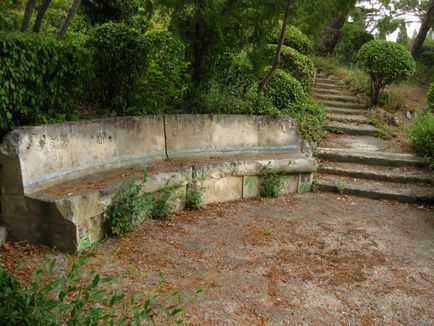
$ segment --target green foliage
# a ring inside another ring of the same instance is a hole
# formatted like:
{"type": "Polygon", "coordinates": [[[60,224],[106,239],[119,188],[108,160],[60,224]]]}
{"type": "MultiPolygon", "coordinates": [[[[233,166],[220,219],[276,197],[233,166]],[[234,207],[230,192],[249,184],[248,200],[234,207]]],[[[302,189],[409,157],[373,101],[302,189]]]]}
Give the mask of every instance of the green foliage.
{"type": "Polygon", "coordinates": [[[363,27],[353,23],[347,23],[342,30],[342,38],[336,47],[336,53],[338,57],[347,63],[351,63],[355,62],[357,53],[362,46],[367,43],[373,40],[374,36],[363,29],[363,27]]]}
{"type": "Polygon", "coordinates": [[[330,57],[310,56],[310,57],[313,62],[315,66],[317,71],[324,73],[326,75],[337,75],[338,73],[338,68],[340,64],[336,58],[334,57],[330,57]]]}
{"type": "Polygon", "coordinates": [[[205,189],[195,184],[189,184],[188,187],[186,195],[186,200],[185,207],[190,210],[199,210],[204,208],[204,200],[203,196],[204,192],[205,189]]]}
{"type": "Polygon", "coordinates": [[[153,194],[142,192],[142,187],[148,178],[147,172],[145,170],[142,180],[138,181],[136,178],[132,178],[130,182],[119,190],[116,194],[110,206],[108,206],[103,215],[105,224],[109,226],[111,235],[121,236],[132,229],[134,225],[144,220],[147,210],[153,206],[154,202],[153,194]]]}
{"type": "Polygon", "coordinates": [[[298,128],[303,138],[312,143],[318,143],[321,139],[323,135],[323,127],[326,120],[326,113],[324,108],[322,104],[302,103],[298,104],[291,104],[280,113],[288,115],[296,120],[298,128]]]}
{"type": "Polygon", "coordinates": [[[372,105],[376,105],[380,95],[386,85],[408,78],[415,71],[415,63],[409,51],[403,46],[392,42],[381,40],[373,40],[363,45],[357,55],[357,59],[359,66],[370,75],[371,81],[371,93],[372,105]]]}
{"type": "Polygon", "coordinates": [[[434,113],[427,112],[429,113],[421,114],[416,120],[411,132],[411,140],[414,148],[418,152],[425,157],[432,166],[434,166],[434,113]]]}
{"type": "MultiPolygon", "coordinates": [[[[306,55],[312,53],[313,49],[313,44],[311,40],[302,32],[296,27],[288,24],[285,36],[284,45],[294,49],[299,52],[306,55]]],[[[270,41],[277,44],[280,36],[281,23],[279,27],[275,32],[272,37],[270,41]]]]}
{"type": "Polygon", "coordinates": [[[151,207],[147,214],[149,218],[158,220],[165,219],[170,219],[174,213],[174,209],[179,197],[176,191],[175,187],[173,187],[166,185],[163,189],[158,192],[158,194],[155,194],[153,200],[151,207]]]}
{"type": "Polygon", "coordinates": [[[434,113],[434,82],[429,88],[427,93],[428,105],[429,110],[434,113]]]}
{"type": "Polygon", "coordinates": [[[190,87],[190,76],[188,72],[189,65],[185,60],[185,45],[170,32],[162,30],[152,30],[144,34],[144,47],[146,50],[146,65],[144,78],[141,79],[139,87],[137,102],[142,102],[140,106],[144,106],[147,112],[156,113],[160,113],[164,111],[166,113],[176,113],[179,108],[184,102],[185,98],[190,87]]]}
{"type": "Polygon", "coordinates": [[[294,104],[299,104],[305,102],[307,99],[307,97],[300,82],[296,80],[293,76],[281,69],[277,69],[273,76],[270,80],[264,93],[272,102],[275,108],[279,110],[286,109],[289,105],[294,104]]]}
{"type": "Polygon", "coordinates": [[[411,76],[411,81],[417,84],[424,86],[428,86],[432,83],[434,82],[434,64],[432,65],[427,65],[424,63],[420,61],[416,61],[416,69],[415,73],[411,76]]]}
{"type": "Polygon", "coordinates": [[[263,182],[261,188],[261,195],[262,197],[271,198],[276,198],[282,195],[283,190],[284,186],[283,182],[279,174],[272,172],[267,171],[269,172],[264,173],[264,177],[263,182]]]}
{"type": "MultiPolygon", "coordinates": [[[[296,50],[287,46],[283,46],[281,52],[281,61],[280,68],[287,71],[301,83],[305,91],[308,93],[313,85],[316,70],[314,63],[310,58],[302,54],[296,50]]],[[[270,54],[274,55],[276,50],[276,46],[271,46],[270,49],[271,49],[270,54]]]]}
{"type": "Polygon", "coordinates": [[[18,31],[20,27],[22,19],[22,16],[17,7],[18,3],[16,0],[3,0],[0,3],[0,17],[1,15],[0,24],[0,31],[18,31]]]}
{"type": "Polygon", "coordinates": [[[351,67],[349,68],[348,68],[344,77],[345,82],[349,85],[350,85],[352,90],[357,94],[369,94],[370,90],[370,80],[369,76],[366,72],[362,70],[357,67],[351,67]]]}
{"type": "Polygon", "coordinates": [[[129,22],[132,18],[133,15],[137,13],[138,9],[138,4],[136,0],[103,0],[105,1],[97,0],[82,0],[81,5],[82,11],[84,16],[88,22],[92,25],[103,24],[109,22],[129,22]]]}
{"type": "Polygon", "coordinates": [[[60,264],[54,259],[33,273],[33,279],[30,287],[24,287],[4,269],[0,267],[0,319],[4,325],[118,325],[155,325],[156,318],[160,317],[180,324],[181,320],[176,320],[183,310],[179,305],[171,305],[167,306],[159,302],[159,298],[155,296],[145,299],[139,294],[134,295],[131,299],[127,299],[123,293],[115,293],[112,289],[116,280],[111,276],[102,276],[94,270],[85,273],[85,267],[94,255],[89,251],[84,251],[75,256],[69,258],[66,264],[60,264]],[[121,315],[117,312],[121,310],[121,315]]]}
{"type": "Polygon", "coordinates": [[[119,114],[124,114],[133,104],[134,94],[137,89],[137,85],[144,70],[146,60],[144,52],[144,45],[143,38],[139,32],[123,24],[110,22],[96,28],[91,34],[87,44],[93,50],[94,58],[94,62],[98,83],[98,92],[100,99],[100,103],[103,107],[113,109],[119,114]]]}
{"type": "Polygon", "coordinates": [[[336,185],[336,190],[339,194],[343,195],[345,192],[345,188],[344,184],[340,181],[337,181],[335,187],[336,185]]]}
{"type": "Polygon", "coordinates": [[[0,91],[0,137],[10,130],[21,125],[29,125],[49,123],[76,119],[75,110],[87,91],[89,84],[93,79],[90,53],[76,43],[66,42],[61,42],[51,38],[36,34],[12,33],[6,33],[0,32],[0,82],[1,86],[0,91]]]}

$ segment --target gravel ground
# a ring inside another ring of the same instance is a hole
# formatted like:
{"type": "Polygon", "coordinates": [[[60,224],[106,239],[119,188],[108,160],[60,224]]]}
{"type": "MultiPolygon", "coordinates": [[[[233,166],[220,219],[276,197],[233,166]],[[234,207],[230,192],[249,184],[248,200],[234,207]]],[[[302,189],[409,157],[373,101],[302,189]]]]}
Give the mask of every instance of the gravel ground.
{"type": "MultiPolygon", "coordinates": [[[[171,222],[150,221],[139,227],[125,239],[108,239],[97,248],[98,256],[90,263],[101,272],[120,273],[125,277],[117,284],[125,292],[152,292],[163,272],[168,284],[158,288],[159,293],[169,293],[179,289],[183,294],[184,320],[191,325],[434,325],[434,210],[429,208],[325,193],[290,196],[277,199],[260,199],[213,205],[202,211],[179,212],[171,222]],[[198,288],[204,289],[202,294],[195,294],[198,288]]],[[[30,244],[9,242],[0,251],[0,263],[24,281],[37,264],[49,257],[62,255],[52,250],[30,244]],[[15,264],[20,264],[20,270],[14,269],[15,264]]]]}

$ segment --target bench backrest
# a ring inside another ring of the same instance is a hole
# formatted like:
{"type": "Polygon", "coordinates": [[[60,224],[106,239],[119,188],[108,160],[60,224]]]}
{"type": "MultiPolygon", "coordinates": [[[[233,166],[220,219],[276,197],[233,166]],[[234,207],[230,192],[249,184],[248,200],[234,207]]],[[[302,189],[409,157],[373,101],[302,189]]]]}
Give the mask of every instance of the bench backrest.
{"type": "Polygon", "coordinates": [[[30,193],[60,182],[118,167],[124,167],[148,161],[206,155],[220,155],[253,152],[299,152],[300,139],[293,120],[287,117],[244,116],[238,115],[167,115],[162,116],[126,117],[62,123],[58,124],[18,128],[7,135],[0,146],[0,173],[1,193],[30,193]]]}

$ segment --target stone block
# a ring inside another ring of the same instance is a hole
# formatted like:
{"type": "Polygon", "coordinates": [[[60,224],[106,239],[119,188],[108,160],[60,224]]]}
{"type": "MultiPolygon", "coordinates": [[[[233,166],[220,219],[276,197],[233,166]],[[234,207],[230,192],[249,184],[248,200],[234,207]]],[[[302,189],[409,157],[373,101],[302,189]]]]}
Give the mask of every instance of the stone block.
{"type": "Polygon", "coordinates": [[[313,174],[311,173],[302,173],[304,174],[300,174],[299,179],[298,187],[298,191],[299,193],[303,193],[310,192],[311,190],[313,179],[313,174]]]}
{"type": "Polygon", "coordinates": [[[243,198],[247,199],[248,198],[259,197],[261,192],[261,189],[263,181],[263,177],[261,176],[245,176],[243,179],[243,198]]]}
{"type": "Polygon", "coordinates": [[[204,204],[219,202],[223,202],[241,199],[242,197],[242,191],[243,177],[226,177],[219,179],[214,179],[206,180],[202,182],[202,186],[205,188],[204,193],[204,204]]]}
{"type": "Polygon", "coordinates": [[[7,238],[7,231],[5,227],[4,226],[0,226],[0,247],[6,242],[7,238]]]}

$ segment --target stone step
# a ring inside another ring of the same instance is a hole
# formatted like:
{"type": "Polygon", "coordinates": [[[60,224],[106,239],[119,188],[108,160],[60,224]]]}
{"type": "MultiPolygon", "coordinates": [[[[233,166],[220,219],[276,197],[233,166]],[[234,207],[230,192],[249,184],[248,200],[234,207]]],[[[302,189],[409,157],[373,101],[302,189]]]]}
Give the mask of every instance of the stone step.
{"type": "Polygon", "coordinates": [[[326,89],[348,89],[348,87],[347,85],[337,84],[329,83],[325,83],[317,81],[315,83],[315,87],[326,89]]]}
{"type": "Polygon", "coordinates": [[[328,130],[351,135],[368,136],[376,136],[378,133],[378,129],[368,124],[363,124],[347,123],[335,121],[326,121],[324,127],[328,130]]]}
{"type": "Polygon", "coordinates": [[[317,76],[315,80],[316,83],[324,84],[341,85],[345,85],[345,83],[344,81],[333,78],[322,78],[317,76]]]}
{"type": "Polygon", "coordinates": [[[336,175],[361,179],[401,183],[417,183],[434,185],[434,174],[430,173],[423,169],[402,167],[392,167],[382,166],[351,163],[346,163],[323,161],[318,169],[318,172],[323,174],[336,175]]]}
{"type": "Polygon", "coordinates": [[[419,203],[434,204],[434,189],[430,186],[411,184],[405,184],[386,182],[380,182],[369,180],[351,178],[331,175],[320,174],[318,181],[319,189],[323,191],[342,192],[343,194],[359,196],[377,199],[393,200],[410,203],[419,203]]]}
{"type": "Polygon", "coordinates": [[[370,112],[366,109],[350,109],[342,108],[330,107],[326,107],[325,109],[327,113],[333,114],[344,115],[365,115],[365,116],[370,112]]]}
{"type": "Polygon", "coordinates": [[[350,90],[340,89],[328,88],[314,87],[313,90],[314,93],[323,94],[328,94],[345,95],[353,95],[350,90]]]}
{"type": "Polygon", "coordinates": [[[368,123],[369,118],[365,115],[342,114],[328,113],[327,114],[327,118],[331,121],[345,122],[368,123]]]}
{"type": "Polygon", "coordinates": [[[407,167],[427,167],[427,162],[422,158],[412,154],[392,153],[373,151],[363,151],[348,149],[318,147],[314,154],[319,158],[323,160],[340,162],[355,163],[374,165],[378,165],[394,167],[406,166],[407,167]]]}
{"type": "Polygon", "coordinates": [[[329,100],[322,100],[321,102],[327,107],[334,107],[356,109],[361,109],[365,108],[365,105],[358,103],[345,102],[329,100]]]}
{"type": "Polygon", "coordinates": [[[338,94],[325,94],[314,92],[315,97],[323,101],[325,100],[330,101],[335,101],[347,103],[355,103],[360,104],[357,97],[352,95],[338,94]]]}

